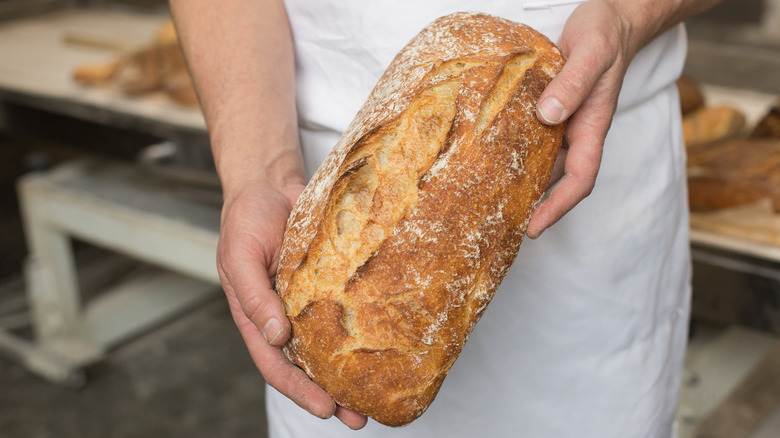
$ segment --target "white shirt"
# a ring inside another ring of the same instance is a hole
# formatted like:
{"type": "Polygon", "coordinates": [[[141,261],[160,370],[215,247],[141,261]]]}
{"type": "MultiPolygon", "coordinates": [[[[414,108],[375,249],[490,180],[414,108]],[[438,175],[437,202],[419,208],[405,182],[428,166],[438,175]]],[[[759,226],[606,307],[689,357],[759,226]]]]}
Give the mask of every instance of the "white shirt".
{"type": "MultiPolygon", "coordinates": [[[[670,437],[672,431],[687,330],[690,270],[683,147],[679,124],[679,105],[673,84],[682,69],[686,45],[682,26],[667,32],[637,54],[625,78],[616,115],[605,144],[601,168],[593,193],[537,240],[525,239],[516,261],[443,384],[441,391],[427,412],[408,427],[392,429],[371,421],[363,431],[352,433],[335,419],[324,421],[311,416],[271,388],[266,392],[271,437],[341,437],[351,435],[370,437],[500,437],[587,438],[670,437]]],[[[556,41],[578,1],[461,0],[286,0],[296,52],[298,107],[305,161],[309,175],[320,164],[356,113],[393,57],[419,30],[439,16],[461,10],[481,11],[525,23],[556,41]]]]}

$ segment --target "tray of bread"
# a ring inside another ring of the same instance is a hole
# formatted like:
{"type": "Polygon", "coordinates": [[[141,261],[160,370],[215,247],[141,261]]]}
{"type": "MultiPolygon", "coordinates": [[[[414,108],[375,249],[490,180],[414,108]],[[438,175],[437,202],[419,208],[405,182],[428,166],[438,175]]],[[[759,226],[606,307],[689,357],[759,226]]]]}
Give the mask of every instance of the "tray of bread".
{"type": "Polygon", "coordinates": [[[112,88],[127,96],[143,96],[153,92],[161,93],[173,102],[186,107],[198,107],[198,100],[178,40],[176,31],[171,19],[167,19],[161,24],[154,37],[145,44],[133,46],[127,46],[109,41],[75,33],[66,34],[64,38],[70,44],[100,47],[117,52],[111,59],[103,62],[91,62],[78,65],[73,72],[74,81],[84,86],[112,88]]]}
{"type": "Polygon", "coordinates": [[[176,34],[167,14],[131,12],[127,10],[81,9],[67,9],[10,20],[0,24],[0,100],[61,115],[113,126],[141,130],[163,136],[174,136],[182,133],[204,135],[206,128],[178,42],[176,34]]]}
{"type": "Polygon", "coordinates": [[[750,91],[701,85],[689,78],[683,77],[678,81],[683,119],[683,132],[688,156],[687,165],[692,236],[695,244],[697,237],[707,243],[718,241],[717,237],[732,238],[763,245],[780,247],[780,101],[778,97],[750,91]],[[714,239],[707,239],[706,233],[715,234],[714,239]]]}

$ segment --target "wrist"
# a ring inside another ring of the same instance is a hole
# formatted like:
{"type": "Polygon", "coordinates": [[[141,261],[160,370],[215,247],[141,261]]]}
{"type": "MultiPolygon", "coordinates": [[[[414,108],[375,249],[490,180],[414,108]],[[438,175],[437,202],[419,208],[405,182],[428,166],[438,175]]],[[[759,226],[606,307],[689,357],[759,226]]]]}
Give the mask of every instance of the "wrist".
{"type": "Polygon", "coordinates": [[[675,25],[713,6],[723,0],[606,0],[628,26],[630,30],[629,38],[626,42],[634,54],[655,38],[675,25]]]}
{"type": "Polygon", "coordinates": [[[623,54],[628,62],[641,48],[647,44],[657,35],[669,11],[680,0],[656,0],[652,1],[642,0],[605,0],[613,11],[613,18],[618,24],[623,54]]]}
{"type": "Polygon", "coordinates": [[[233,154],[216,154],[216,164],[223,192],[223,196],[226,201],[234,198],[246,190],[255,190],[260,187],[271,188],[284,193],[291,187],[301,187],[305,185],[305,179],[300,151],[294,148],[267,151],[257,148],[256,153],[251,155],[237,153],[233,154]]]}
{"type": "Polygon", "coordinates": [[[278,189],[305,184],[305,175],[302,156],[298,136],[297,124],[293,122],[287,123],[270,120],[259,123],[246,119],[246,113],[230,119],[230,123],[212,123],[210,127],[212,149],[216,168],[223,190],[223,196],[227,199],[249,187],[267,186],[278,189]]]}

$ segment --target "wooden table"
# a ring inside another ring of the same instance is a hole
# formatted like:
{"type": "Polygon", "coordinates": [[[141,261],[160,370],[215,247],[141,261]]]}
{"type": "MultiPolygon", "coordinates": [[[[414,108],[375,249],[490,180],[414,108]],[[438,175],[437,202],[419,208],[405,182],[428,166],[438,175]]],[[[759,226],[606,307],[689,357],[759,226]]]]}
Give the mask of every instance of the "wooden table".
{"type": "Polygon", "coordinates": [[[117,51],[83,44],[68,43],[66,39],[73,38],[105,42],[109,44],[131,47],[144,45],[151,41],[166,16],[133,13],[125,11],[77,10],[66,10],[0,24],[0,100],[116,127],[136,129],[164,137],[171,137],[177,134],[204,134],[206,127],[202,114],[198,109],[186,108],[171,102],[161,94],[152,94],[139,98],[127,97],[109,88],[89,88],[78,85],[72,79],[73,69],[84,63],[108,61],[116,57],[117,51]]]}

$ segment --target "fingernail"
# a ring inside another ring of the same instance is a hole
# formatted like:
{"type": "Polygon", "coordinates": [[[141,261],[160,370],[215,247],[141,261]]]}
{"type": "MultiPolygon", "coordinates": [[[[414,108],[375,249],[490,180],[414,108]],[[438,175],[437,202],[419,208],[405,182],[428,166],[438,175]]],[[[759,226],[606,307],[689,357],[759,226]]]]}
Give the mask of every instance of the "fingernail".
{"type": "Polygon", "coordinates": [[[267,342],[272,345],[277,338],[281,334],[282,330],[280,322],[275,318],[270,318],[264,326],[263,330],[263,334],[267,342]]]}
{"type": "Polygon", "coordinates": [[[556,97],[550,97],[541,102],[539,106],[539,113],[546,123],[552,124],[556,124],[561,122],[563,118],[565,109],[562,103],[556,97]]]}

